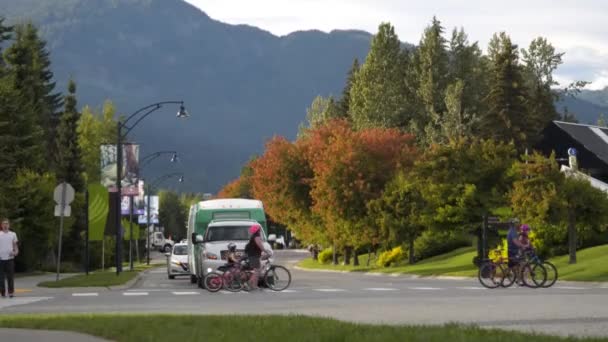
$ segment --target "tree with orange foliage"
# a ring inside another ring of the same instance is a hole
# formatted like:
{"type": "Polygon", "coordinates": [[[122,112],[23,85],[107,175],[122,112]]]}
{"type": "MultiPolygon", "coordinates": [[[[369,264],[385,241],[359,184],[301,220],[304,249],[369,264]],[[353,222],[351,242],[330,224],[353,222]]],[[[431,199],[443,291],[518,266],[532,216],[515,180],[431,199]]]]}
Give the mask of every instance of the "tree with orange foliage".
{"type": "MultiPolygon", "coordinates": [[[[414,141],[412,136],[393,129],[374,128],[355,131],[346,120],[333,120],[318,128],[308,131],[301,141],[305,157],[309,162],[314,175],[311,185],[311,194],[313,201],[312,212],[318,214],[324,222],[326,236],[337,247],[344,248],[345,256],[345,263],[349,264],[349,257],[353,249],[372,242],[377,233],[374,223],[369,218],[367,212],[367,202],[381,196],[386,183],[392,179],[397,170],[412,165],[415,156],[414,141]]],[[[334,257],[334,263],[338,262],[334,257]]]]}
{"type": "Polygon", "coordinates": [[[298,239],[321,244],[324,240],[319,219],[315,217],[311,211],[312,201],[310,195],[310,180],[312,176],[312,172],[298,144],[291,143],[283,137],[277,137],[272,138],[266,145],[265,153],[251,164],[253,171],[251,179],[252,192],[255,198],[262,200],[266,211],[272,220],[288,226],[298,239]]]}

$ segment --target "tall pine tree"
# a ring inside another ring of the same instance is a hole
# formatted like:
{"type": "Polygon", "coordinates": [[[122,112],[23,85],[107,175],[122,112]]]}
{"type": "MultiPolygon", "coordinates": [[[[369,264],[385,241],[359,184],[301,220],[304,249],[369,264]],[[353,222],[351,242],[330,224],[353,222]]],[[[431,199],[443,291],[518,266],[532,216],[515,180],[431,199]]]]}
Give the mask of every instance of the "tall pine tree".
{"type": "Polygon", "coordinates": [[[517,149],[522,150],[528,146],[527,126],[529,121],[526,103],[527,92],[525,88],[522,68],[519,64],[519,56],[517,47],[505,33],[501,32],[500,34],[495,34],[489,44],[490,70],[490,89],[485,101],[488,109],[480,119],[481,136],[505,142],[514,141],[517,149]]]}
{"type": "Polygon", "coordinates": [[[553,78],[553,73],[562,62],[562,57],[565,53],[556,53],[554,48],[545,38],[539,37],[532,41],[528,49],[522,49],[522,53],[524,65],[526,84],[528,91],[528,108],[530,115],[529,126],[529,136],[532,143],[541,138],[541,132],[552,120],[556,120],[559,116],[554,104],[558,97],[551,87],[558,84],[553,78]]]}
{"type": "Polygon", "coordinates": [[[348,74],[345,87],[344,87],[341,99],[338,101],[338,105],[341,117],[349,118],[349,113],[350,93],[354,82],[355,76],[359,69],[359,63],[357,58],[355,58],[351,67],[348,74]]]}
{"type": "MultiPolygon", "coordinates": [[[[43,144],[50,146],[52,155],[56,155],[54,139],[62,103],[60,94],[54,92],[55,84],[53,80],[53,74],[50,69],[50,57],[46,47],[46,43],[39,37],[37,28],[31,23],[27,23],[15,26],[15,42],[3,53],[10,74],[12,86],[18,94],[18,106],[21,112],[26,112],[35,116],[37,124],[43,128],[43,144]]],[[[46,164],[52,168],[54,166],[46,164]]]]}
{"type": "Polygon", "coordinates": [[[364,63],[356,74],[350,92],[349,113],[352,119],[354,127],[358,129],[369,127],[407,127],[411,118],[409,98],[405,85],[406,55],[401,49],[401,44],[392,25],[388,23],[384,23],[379,26],[379,30],[372,40],[370,50],[364,63]]]}
{"type": "Polygon", "coordinates": [[[56,147],[57,153],[57,179],[60,181],[65,181],[69,183],[79,192],[84,191],[83,170],[84,172],[77,130],[80,118],[80,114],[77,109],[76,92],[76,85],[74,81],[70,80],[68,86],[68,93],[64,99],[64,111],[61,116],[59,125],[57,131],[56,147]]]}
{"type": "Polygon", "coordinates": [[[420,131],[416,133],[422,136],[423,140],[434,141],[440,133],[440,124],[445,108],[444,96],[448,81],[448,62],[447,41],[442,35],[444,30],[439,21],[434,16],[431,25],[426,28],[417,50],[414,55],[416,94],[420,105],[417,109],[417,126],[421,128],[425,128],[424,132],[420,131]]]}

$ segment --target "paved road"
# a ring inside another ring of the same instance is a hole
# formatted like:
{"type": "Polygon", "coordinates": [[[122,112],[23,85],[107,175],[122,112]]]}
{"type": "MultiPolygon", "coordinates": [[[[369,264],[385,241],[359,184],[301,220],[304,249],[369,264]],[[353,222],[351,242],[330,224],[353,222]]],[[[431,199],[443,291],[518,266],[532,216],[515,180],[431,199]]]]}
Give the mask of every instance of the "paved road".
{"type": "Polygon", "coordinates": [[[608,336],[608,285],[559,282],[551,289],[514,288],[490,290],[481,287],[475,279],[435,279],[400,276],[300,271],[293,269],[294,262],[308,255],[293,251],[277,251],[277,262],[288,266],[292,271],[293,279],[292,286],[284,292],[263,291],[252,293],[209,292],[199,289],[185,277],[172,280],[167,279],[165,268],[152,269],[131,288],[123,290],[93,289],[64,290],[36,289],[11,300],[0,301],[0,313],[103,312],[187,313],[218,314],[240,312],[246,314],[259,313],[259,308],[264,307],[266,313],[282,314],[293,313],[332,317],[348,321],[397,324],[439,324],[451,322],[475,323],[482,326],[518,329],[564,335],[573,334],[579,335],[608,336]]]}

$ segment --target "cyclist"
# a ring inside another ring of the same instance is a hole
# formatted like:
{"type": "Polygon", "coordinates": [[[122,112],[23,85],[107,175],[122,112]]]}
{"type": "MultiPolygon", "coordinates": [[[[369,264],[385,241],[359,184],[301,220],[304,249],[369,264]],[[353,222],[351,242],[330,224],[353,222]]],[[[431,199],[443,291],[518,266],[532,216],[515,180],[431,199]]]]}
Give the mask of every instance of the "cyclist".
{"type": "Polygon", "coordinates": [[[245,252],[249,261],[249,265],[254,271],[251,277],[250,282],[250,286],[252,290],[258,288],[258,275],[260,271],[261,267],[261,256],[265,249],[261,237],[261,226],[258,224],[254,224],[249,228],[250,238],[245,248],[245,252]]]}
{"type": "Polygon", "coordinates": [[[231,242],[231,243],[228,244],[228,253],[226,258],[227,260],[228,266],[232,266],[240,261],[236,254],[236,244],[231,242]]]}
{"type": "Polygon", "coordinates": [[[519,226],[512,224],[507,234],[508,260],[509,258],[508,264],[509,268],[514,267],[518,262],[518,256],[520,249],[524,249],[527,247],[520,239],[520,234],[524,229],[527,233],[529,231],[529,227],[526,223],[519,226]]]}

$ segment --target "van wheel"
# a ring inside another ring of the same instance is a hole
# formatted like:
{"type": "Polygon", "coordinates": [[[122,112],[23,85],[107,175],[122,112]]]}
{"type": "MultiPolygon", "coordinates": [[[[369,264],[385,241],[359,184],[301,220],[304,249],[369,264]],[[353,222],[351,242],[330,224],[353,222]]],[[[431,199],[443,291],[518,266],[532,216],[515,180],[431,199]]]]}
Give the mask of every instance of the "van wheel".
{"type": "Polygon", "coordinates": [[[193,284],[197,283],[197,277],[195,275],[191,275],[190,278],[190,282],[193,284]]]}
{"type": "Polygon", "coordinates": [[[173,275],[169,275],[168,278],[171,279],[175,279],[175,276],[173,275]]]}

